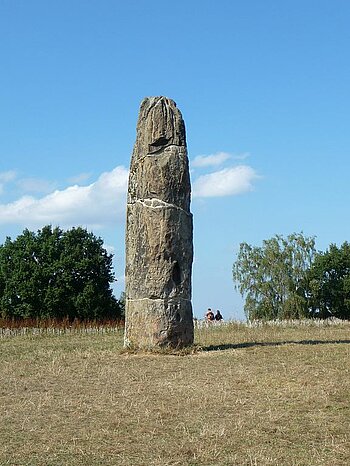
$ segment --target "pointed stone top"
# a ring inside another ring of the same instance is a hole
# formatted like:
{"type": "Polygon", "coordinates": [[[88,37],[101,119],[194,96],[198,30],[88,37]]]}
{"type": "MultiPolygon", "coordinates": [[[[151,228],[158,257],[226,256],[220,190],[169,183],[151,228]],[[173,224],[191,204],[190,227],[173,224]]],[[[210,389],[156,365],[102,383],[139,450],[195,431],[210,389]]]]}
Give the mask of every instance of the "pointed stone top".
{"type": "Polygon", "coordinates": [[[152,105],[156,105],[158,103],[162,101],[167,104],[170,105],[172,105],[176,107],[176,105],[175,101],[165,96],[148,96],[150,97],[145,97],[141,103],[141,107],[144,103],[148,102],[152,105]]]}
{"type": "Polygon", "coordinates": [[[163,96],[158,96],[154,97],[147,97],[143,99],[140,108],[139,117],[137,127],[137,138],[149,154],[155,153],[164,148],[171,145],[182,146],[186,146],[186,142],[185,125],[181,113],[173,100],[163,96]]]}

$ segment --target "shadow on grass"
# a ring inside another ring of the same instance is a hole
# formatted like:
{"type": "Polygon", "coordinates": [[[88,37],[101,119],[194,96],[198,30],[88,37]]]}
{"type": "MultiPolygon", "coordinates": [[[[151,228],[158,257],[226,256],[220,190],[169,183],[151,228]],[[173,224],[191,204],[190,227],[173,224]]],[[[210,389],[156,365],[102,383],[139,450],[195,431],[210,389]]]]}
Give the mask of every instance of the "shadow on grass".
{"type": "Polygon", "coordinates": [[[253,342],[233,343],[217,345],[212,345],[200,347],[202,351],[218,351],[232,349],[238,349],[256,347],[262,347],[279,346],[291,344],[302,345],[308,345],[331,344],[350,344],[350,340],[292,340],[288,341],[268,342],[253,342]]]}

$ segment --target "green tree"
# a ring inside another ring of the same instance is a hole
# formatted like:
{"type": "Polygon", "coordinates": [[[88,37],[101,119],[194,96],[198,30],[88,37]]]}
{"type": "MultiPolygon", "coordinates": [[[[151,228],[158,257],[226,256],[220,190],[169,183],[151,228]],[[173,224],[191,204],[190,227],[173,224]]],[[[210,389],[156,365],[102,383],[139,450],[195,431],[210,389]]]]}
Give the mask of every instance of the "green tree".
{"type": "Polygon", "coordinates": [[[308,302],[307,295],[308,289],[307,272],[311,265],[315,254],[315,237],[304,237],[302,233],[294,233],[285,238],[279,235],[264,241],[262,247],[255,247],[245,243],[241,243],[237,258],[233,266],[233,277],[236,287],[245,298],[245,312],[248,319],[280,319],[305,317],[308,313],[308,302]]]}
{"type": "Polygon", "coordinates": [[[331,244],[329,248],[326,252],[317,254],[309,273],[310,291],[310,303],[311,311],[313,316],[323,318],[332,316],[344,319],[350,319],[350,243],[344,242],[339,249],[335,244],[331,244]]]}
{"type": "Polygon", "coordinates": [[[117,318],[121,317],[121,310],[118,302],[112,293],[110,285],[114,280],[114,275],[112,269],[112,256],[103,247],[103,241],[84,229],[79,227],[66,231],[46,226],[35,234],[27,229],[13,241],[9,237],[0,248],[0,310],[2,318],[25,318],[29,317],[50,318],[88,319],[117,318]]]}

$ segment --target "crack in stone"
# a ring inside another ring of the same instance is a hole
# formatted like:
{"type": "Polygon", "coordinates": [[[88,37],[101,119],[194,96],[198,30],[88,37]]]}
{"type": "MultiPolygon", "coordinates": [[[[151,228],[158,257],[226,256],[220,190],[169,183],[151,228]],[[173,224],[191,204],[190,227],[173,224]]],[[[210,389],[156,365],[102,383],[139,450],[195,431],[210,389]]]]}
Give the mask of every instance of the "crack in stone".
{"type": "Polygon", "coordinates": [[[160,146],[158,150],[155,150],[151,152],[148,152],[143,158],[147,157],[151,157],[154,156],[159,155],[160,152],[164,151],[169,148],[173,147],[178,148],[184,148],[184,145],[172,144],[168,144],[166,145],[160,146]]]}

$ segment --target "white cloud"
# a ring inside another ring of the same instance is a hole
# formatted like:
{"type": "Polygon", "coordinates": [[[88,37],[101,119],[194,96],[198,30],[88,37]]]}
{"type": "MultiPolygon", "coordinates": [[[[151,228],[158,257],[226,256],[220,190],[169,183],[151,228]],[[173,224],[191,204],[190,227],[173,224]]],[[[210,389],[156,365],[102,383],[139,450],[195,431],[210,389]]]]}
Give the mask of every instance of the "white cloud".
{"type": "Polygon", "coordinates": [[[252,182],[259,177],[256,173],[254,169],[249,166],[244,165],[228,168],[198,177],[193,184],[193,197],[220,197],[240,194],[252,190],[253,187],[252,182]]]}
{"type": "Polygon", "coordinates": [[[122,219],[125,209],[125,198],[127,187],[128,172],[122,165],[109,172],[103,173],[97,181],[87,186],[74,185],[62,190],[57,190],[50,194],[38,199],[31,196],[24,196],[16,201],[6,204],[0,204],[0,224],[17,224],[32,227],[40,227],[46,224],[60,225],[62,227],[69,227],[75,225],[87,226],[91,228],[98,228],[122,219]]]}
{"type": "Polygon", "coordinates": [[[232,157],[231,154],[224,152],[219,152],[214,154],[208,155],[200,155],[195,157],[191,164],[192,167],[201,167],[216,166],[220,165],[224,162],[232,157]]]}
{"type": "MultiPolygon", "coordinates": [[[[49,194],[38,198],[33,196],[26,195],[13,202],[0,204],[0,225],[18,225],[30,228],[40,228],[47,224],[58,225],[64,228],[80,225],[93,229],[98,229],[122,220],[125,214],[126,198],[128,175],[128,170],[121,165],[109,172],[102,173],[96,181],[86,186],[73,185],[61,190],[56,190],[49,194]]],[[[253,181],[259,177],[251,166],[241,165],[234,167],[228,168],[198,177],[193,184],[193,197],[215,197],[235,195],[251,190],[253,181]]],[[[0,180],[11,181],[16,177],[15,172],[2,172],[0,176],[0,180]]],[[[26,180],[22,180],[20,184],[24,187],[26,180]]],[[[37,182],[37,180],[26,179],[30,186],[29,181],[37,182]]],[[[222,155],[221,160],[226,159],[222,155]]]]}

